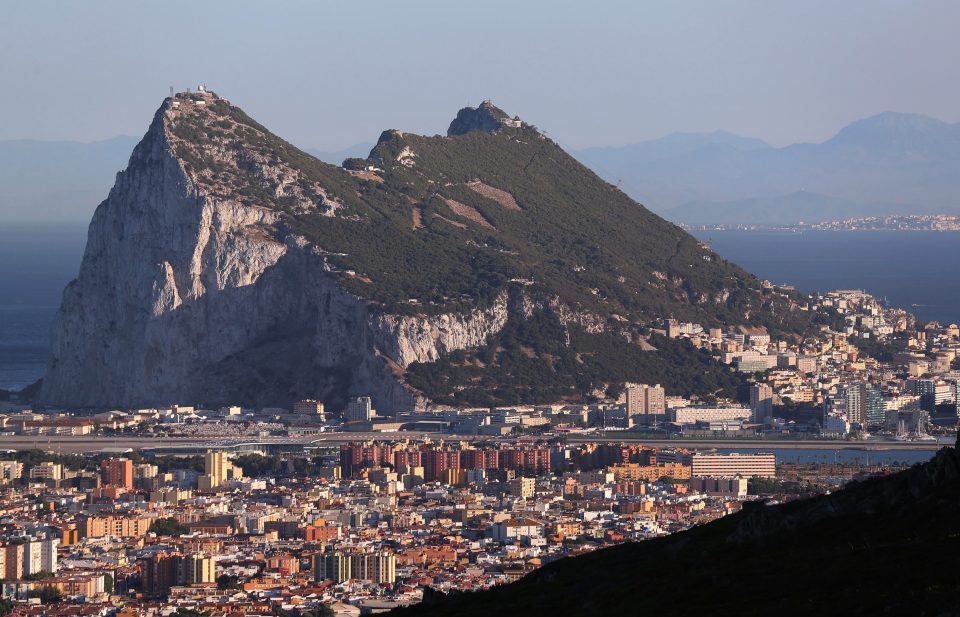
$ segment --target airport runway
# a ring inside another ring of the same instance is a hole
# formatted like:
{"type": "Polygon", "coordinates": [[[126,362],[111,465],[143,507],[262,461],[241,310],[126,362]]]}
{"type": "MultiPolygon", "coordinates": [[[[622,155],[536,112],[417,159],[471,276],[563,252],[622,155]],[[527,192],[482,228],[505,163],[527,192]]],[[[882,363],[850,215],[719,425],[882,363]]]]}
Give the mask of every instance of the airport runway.
{"type": "MultiPolygon", "coordinates": [[[[207,437],[168,437],[164,438],[125,436],[0,436],[0,450],[20,450],[37,449],[65,454],[75,454],[177,446],[205,447],[214,449],[220,446],[239,443],[264,444],[297,444],[334,445],[354,441],[380,440],[393,441],[429,439],[433,441],[482,441],[506,443],[529,443],[542,438],[533,436],[507,437],[462,436],[410,431],[397,432],[348,432],[292,437],[251,437],[214,439],[207,437]]],[[[564,437],[567,444],[602,443],[617,443],[622,442],[653,447],[695,448],[699,449],[730,448],[759,450],[780,449],[820,449],[827,450],[846,449],[869,450],[925,450],[932,451],[954,444],[954,437],[943,437],[940,442],[852,441],[836,440],[654,439],[635,437],[623,434],[593,434],[595,435],[569,434],[564,437]]]]}

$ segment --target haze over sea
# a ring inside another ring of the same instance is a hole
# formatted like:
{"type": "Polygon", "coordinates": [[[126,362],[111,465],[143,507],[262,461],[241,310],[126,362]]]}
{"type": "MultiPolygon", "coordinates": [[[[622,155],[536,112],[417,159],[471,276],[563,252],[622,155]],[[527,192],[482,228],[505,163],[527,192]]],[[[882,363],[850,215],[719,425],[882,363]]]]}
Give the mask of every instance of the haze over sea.
{"type": "Polygon", "coordinates": [[[49,346],[49,330],[59,304],[64,286],[77,275],[86,239],[86,225],[74,224],[44,224],[4,223],[0,228],[0,389],[20,389],[34,382],[43,375],[49,346]]]}
{"type": "Polygon", "coordinates": [[[960,256],[960,232],[910,231],[822,231],[790,232],[696,231],[694,235],[709,242],[714,251],[756,275],[776,283],[795,285],[800,292],[827,291],[838,289],[863,289],[892,306],[904,308],[924,321],[934,320],[944,323],[960,323],[960,278],[957,273],[960,256]]]}
{"type": "MultiPolygon", "coordinates": [[[[710,241],[714,251],[757,275],[775,282],[794,285],[804,292],[860,287],[893,305],[907,308],[921,319],[960,323],[960,278],[957,273],[960,232],[696,232],[699,238],[710,241]]],[[[21,389],[43,376],[49,345],[49,331],[65,285],[77,274],[86,238],[86,224],[9,224],[0,225],[0,389],[21,389]]]]}

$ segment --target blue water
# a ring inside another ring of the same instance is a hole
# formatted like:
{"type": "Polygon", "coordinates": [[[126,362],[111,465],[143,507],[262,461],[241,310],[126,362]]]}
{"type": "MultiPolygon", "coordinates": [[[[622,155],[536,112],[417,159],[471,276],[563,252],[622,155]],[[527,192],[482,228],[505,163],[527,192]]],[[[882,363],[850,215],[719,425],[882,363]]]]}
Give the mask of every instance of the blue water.
{"type": "Polygon", "coordinates": [[[960,232],[800,232],[767,232],[705,231],[694,234],[709,242],[715,252],[760,277],[777,283],[794,285],[799,291],[806,292],[840,289],[862,289],[881,299],[885,297],[889,305],[904,308],[924,321],[935,320],[944,323],[960,323],[960,232]]]}
{"type": "MultiPolygon", "coordinates": [[[[775,454],[778,463],[806,464],[824,463],[841,464],[883,465],[906,464],[910,465],[928,461],[937,453],[933,450],[907,449],[880,450],[840,449],[804,449],[780,448],[773,447],[769,448],[721,448],[717,450],[722,453],[744,453],[771,452],[775,454]]],[[[944,446],[953,444],[954,438],[944,441],[944,446]]]]}
{"type": "Polygon", "coordinates": [[[64,286],[77,274],[86,238],[86,225],[24,224],[0,223],[0,389],[21,389],[43,376],[49,345],[49,329],[58,307],[64,286]]]}
{"type": "MultiPolygon", "coordinates": [[[[711,232],[697,232],[699,237],[710,241],[715,252],[761,277],[779,283],[795,285],[801,292],[824,291],[841,288],[862,288],[896,306],[902,306],[924,320],[934,319],[945,323],[960,322],[960,233],[940,232],[711,232]]],[[[42,377],[49,343],[49,329],[66,283],[76,276],[86,239],[86,225],[16,224],[0,223],[0,389],[19,389],[42,377]]]]}

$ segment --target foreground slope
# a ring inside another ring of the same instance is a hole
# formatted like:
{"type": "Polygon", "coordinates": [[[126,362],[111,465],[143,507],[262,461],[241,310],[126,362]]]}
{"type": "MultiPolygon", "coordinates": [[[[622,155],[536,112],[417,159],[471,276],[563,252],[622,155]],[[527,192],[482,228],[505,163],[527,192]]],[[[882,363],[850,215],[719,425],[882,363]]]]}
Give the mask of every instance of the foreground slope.
{"type": "Polygon", "coordinates": [[[716,256],[683,231],[645,209],[586,169],[534,128],[488,104],[461,110],[446,136],[426,137],[387,130],[367,159],[348,159],[342,168],[326,164],[291,146],[221,97],[205,91],[168,98],[92,221],[80,276],[66,289],[52,340],[52,353],[39,402],[54,405],[145,405],[184,401],[286,405],[298,397],[319,397],[338,408],[348,395],[371,394],[379,411],[390,413],[434,400],[464,402],[515,402],[581,398],[612,381],[664,379],[671,367],[690,376],[667,386],[706,393],[735,387],[735,379],[696,350],[665,340],[658,352],[642,352],[640,325],[664,316],[695,320],[707,326],[740,325],[795,331],[810,325],[790,295],[761,288],[760,281],[716,256]]]}
{"type": "Polygon", "coordinates": [[[955,448],[944,448],[931,461],[890,476],[852,483],[832,494],[775,506],[750,503],[740,512],[692,530],[655,540],[627,544],[552,563],[514,583],[483,592],[455,595],[429,594],[425,603],[390,613],[398,616],[543,615],[629,615],[636,614],[725,615],[838,614],[960,615],[960,572],[955,563],[960,544],[960,455],[955,448]]]}

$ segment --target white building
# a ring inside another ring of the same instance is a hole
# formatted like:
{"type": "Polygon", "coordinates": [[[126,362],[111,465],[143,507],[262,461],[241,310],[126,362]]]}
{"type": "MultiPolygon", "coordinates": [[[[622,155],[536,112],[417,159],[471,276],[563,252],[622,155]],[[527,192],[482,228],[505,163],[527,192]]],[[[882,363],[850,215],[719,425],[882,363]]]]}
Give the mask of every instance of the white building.
{"type": "Polygon", "coordinates": [[[842,414],[836,413],[829,413],[824,416],[822,429],[822,433],[830,435],[846,435],[850,433],[850,424],[842,414]]]}
{"type": "Polygon", "coordinates": [[[772,478],[776,476],[776,459],[774,454],[768,453],[742,454],[744,453],[719,454],[693,453],[692,455],[688,455],[691,467],[691,477],[723,478],[740,476],[745,478],[754,477],[772,478]]]}
{"type": "Polygon", "coordinates": [[[698,422],[731,421],[749,420],[752,415],[751,409],[738,406],[728,406],[724,407],[714,406],[689,406],[668,410],[667,417],[669,421],[678,424],[694,424],[698,422]]]}
{"type": "Polygon", "coordinates": [[[502,543],[508,543],[517,540],[521,540],[541,537],[543,534],[543,527],[535,520],[522,518],[524,519],[511,519],[495,523],[492,527],[491,532],[493,539],[502,543]]]}
{"type": "Polygon", "coordinates": [[[58,567],[57,556],[58,539],[32,539],[24,545],[24,575],[28,576],[42,572],[55,573],[58,567]]]}
{"type": "Polygon", "coordinates": [[[364,422],[369,421],[376,417],[376,413],[372,406],[372,401],[370,397],[356,397],[349,402],[344,413],[344,420],[350,422],[364,422]]]}

